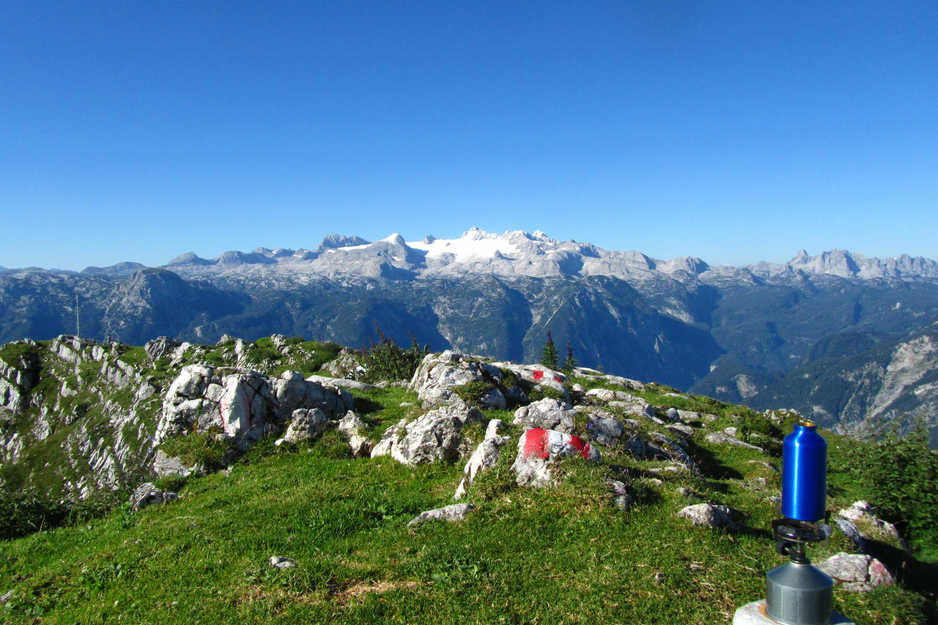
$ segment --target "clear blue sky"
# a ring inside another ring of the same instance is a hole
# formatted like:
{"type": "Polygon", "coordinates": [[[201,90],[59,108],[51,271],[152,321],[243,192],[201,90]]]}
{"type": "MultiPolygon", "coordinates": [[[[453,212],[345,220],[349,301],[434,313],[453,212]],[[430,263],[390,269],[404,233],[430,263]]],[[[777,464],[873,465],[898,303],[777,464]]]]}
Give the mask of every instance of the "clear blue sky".
{"type": "Polygon", "coordinates": [[[499,233],[517,228],[662,258],[697,256],[712,264],[789,260],[802,247],[812,254],[835,248],[881,257],[907,253],[938,259],[938,2],[685,2],[665,0],[642,2],[310,2],[4,0],[0,5],[0,266],[77,269],[129,260],[157,266],[188,250],[209,258],[231,249],[315,247],[324,235],[338,233],[378,240],[396,231],[408,239],[457,237],[472,225],[499,233]]]}

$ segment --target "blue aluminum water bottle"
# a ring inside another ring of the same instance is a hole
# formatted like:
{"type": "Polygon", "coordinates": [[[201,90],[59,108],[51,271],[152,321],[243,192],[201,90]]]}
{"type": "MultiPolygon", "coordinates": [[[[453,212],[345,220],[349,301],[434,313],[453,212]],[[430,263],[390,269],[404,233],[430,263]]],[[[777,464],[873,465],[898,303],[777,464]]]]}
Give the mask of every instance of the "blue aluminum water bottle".
{"type": "Polygon", "coordinates": [[[827,441],[817,431],[817,426],[811,422],[803,422],[795,425],[795,430],[784,439],[783,460],[782,516],[794,520],[808,522],[823,520],[826,516],[827,441]]]}

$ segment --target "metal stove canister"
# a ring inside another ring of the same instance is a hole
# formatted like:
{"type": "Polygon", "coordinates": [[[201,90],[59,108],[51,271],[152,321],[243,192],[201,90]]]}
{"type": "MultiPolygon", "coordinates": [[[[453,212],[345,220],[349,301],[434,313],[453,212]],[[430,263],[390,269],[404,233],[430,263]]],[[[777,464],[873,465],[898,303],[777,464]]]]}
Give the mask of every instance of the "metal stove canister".
{"type": "Polygon", "coordinates": [[[808,522],[824,520],[826,512],[827,441],[817,432],[817,426],[811,422],[802,422],[795,425],[795,430],[784,439],[783,460],[782,515],[793,520],[808,522]]]}

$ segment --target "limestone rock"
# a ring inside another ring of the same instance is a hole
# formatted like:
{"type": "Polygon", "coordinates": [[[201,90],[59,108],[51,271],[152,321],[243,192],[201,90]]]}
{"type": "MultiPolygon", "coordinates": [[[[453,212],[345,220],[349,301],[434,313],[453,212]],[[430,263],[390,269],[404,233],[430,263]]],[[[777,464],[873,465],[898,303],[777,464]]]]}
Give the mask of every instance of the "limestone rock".
{"type": "Polygon", "coordinates": [[[644,441],[637,433],[632,433],[631,435],[625,444],[627,449],[635,458],[640,460],[645,458],[646,454],[646,449],[644,441]]]}
{"type": "Polygon", "coordinates": [[[144,346],[144,350],[151,362],[155,362],[160,359],[171,355],[177,348],[181,346],[181,342],[165,336],[162,336],[148,342],[144,346]]]}
{"type": "Polygon", "coordinates": [[[158,489],[151,483],[144,483],[137,487],[131,495],[130,500],[132,511],[138,511],[152,505],[161,505],[179,497],[176,493],[168,492],[158,489]]]}
{"type": "Polygon", "coordinates": [[[159,392],[159,388],[150,380],[144,380],[139,386],[135,394],[134,398],[136,402],[144,401],[150,398],[154,395],[159,392]]]}
{"type": "Polygon", "coordinates": [[[432,520],[448,521],[448,522],[465,520],[466,516],[475,508],[472,504],[465,503],[463,504],[456,504],[423,512],[408,523],[407,526],[411,527],[424,522],[432,520]]]}
{"type": "Polygon", "coordinates": [[[202,365],[189,365],[183,368],[164,396],[161,416],[155,436],[157,444],[169,437],[192,429],[200,433],[215,427],[220,428],[226,438],[237,442],[243,452],[264,434],[287,424],[297,409],[319,409],[327,420],[337,419],[351,409],[354,399],[345,389],[328,389],[315,382],[306,382],[298,372],[285,372],[280,379],[269,378],[255,371],[240,369],[217,369],[202,365]]]}
{"type": "Polygon", "coordinates": [[[732,521],[732,513],[729,507],[721,505],[703,503],[685,507],[677,513],[677,516],[689,519],[694,526],[704,526],[713,528],[726,527],[732,530],[738,529],[732,521]]]}
{"type": "Polygon", "coordinates": [[[738,446],[756,450],[761,453],[765,453],[762,449],[753,445],[749,444],[723,432],[714,432],[706,435],[705,440],[710,443],[715,444],[724,444],[738,446]]]}
{"type": "Polygon", "coordinates": [[[305,377],[306,381],[319,383],[326,387],[333,388],[338,387],[353,390],[371,390],[377,388],[376,386],[355,380],[316,375],[305,377]]]}
{"type": "Polygon", "coordinates": [[[517,474],[516,480],[519,486],[552,487],[555,483],[549,468],[559,457],[579,455],[593,461],[599,461],[600,452],[578,437],[557,431],[535,428],[527,431],[520,438],[518,444],[518,452],[511,470],[517,474]]]}
{"type": "Polygon", "coordinates": [[[600,378],[609,383],[615,384],[629,389],[643,392],[647,389],[644,384],[640,382],[619,376],[606,374],[594,369],[583,367],[576,367],[575,372],[576,376],[585,377],[600,378]]]}
{"type": "Polygon", "coordinates": [[[276,556],[272,556],[268,559],[271,566],[279,569],[284,569],[296,567],[298,565],[294,559],[284,557],[276,556]]]}
{"type": "Polygon", "coordinates": [[[894,585],[895,579],[882,562],[868,555],[860,554],[849,554],[842,552],[815,566],[821,571],[831,577],[837,583],[841,584],[844,589],[851,592],[867,592],[877,587],[894,585]]]}
{"type": "Polygon", "coordinates": [[[338,423],[337,427],[348,439],[353,457],[370,457],[372,444],[371,440],[360,432],[366,427],[365,422],[357,415],[350,410],[338,423]]]}
{"type": "Polygon", "coordinates": [[[512,363],[501,363],[493,363],[499,370],[502,368],[509,370],[525,383],[542,389],[549,388],[563,395],[565,401],[569,401],[569,395],[564,385],[567,381],[566,376],[559,372],[546,367],[542,365],[519,365],[512,363]]]}
{"type": "Polygon", "coordinates": [[[700,495],[689,489],[682,487],[678,487],[675,491],[677,495],[685,499],[692,499],[694,498],[701,499],[700,495]]]}
{"type": "Polygon", "coordinates": [[[606,403],[618,400],[633,403],[638,399],[632,395],[621,391],[617,391],[599,388],[597,389],[591,389],[585,393],[586,397],[591,398],[606,403]]]}
{"type": "Polygon", "coordinates": [[[854,549],[861,553],[866,552],[866,541],[857,527],[853,522],[845,518],[839,516],[831,519],[831,523],[837,527],[842,532],[846,538],[852,542],[854,549]]]}
{"type": "Polygon", "coordinates": [[[624,511],[629,509],[633,503],[633,499],[630,494],[628,494],[625,484],[623,482],[615,480],[610,480],[606,482],[610,489],[613,502],[616,507],[624,511]]]}
{"type": "Polygon", "coordinates": [[[361,378],[365,373],[365,368],[360,364],[357,353],[345,347],[336,359],[325,364],[320,369],[326,372],[334,378],[340,378],[356,380],[361,378]]]}
{"type": "Polygon", "coordinates": [[[26,399],[18,386],[14,384],[9,383],[6,379],[0,378],[0,408],[8,410],[14,413],[19,413],[24,410],[27,404],[26,399]]]}
{"type": "Polygon", "coordinates": [[[292,445],[304,440],[315,439],[325,430],[329,423],[329,421],[322,411],[316,407],[312,409],[298,409],[293,411],[290,424],[282,440],[292,445]]]}
{"type": "Polygon", "coordinates": [[[862,535],[868,538],[885,538],[900,544],[903,549],[908,550],[907,546],[894,525],[879,518],[876,514],[875,508],[867,501],[860,500],[854,503],[849,507],[838,512],[838,517],[851,521],[862,535]]]}
{"type": "Polygon", "coordinates": [[[696,421],[701,421],[702,417],[699,412],[683,410],[678,409],[677,412],[680,421],[684,423],[688,423],[696,421]]]}
{"type": "Polygon", "coordinates": [[[665,425],[665,429],[678,438],[683,439],[687,439],[692,437],[694,433],[694,428],[682,423],[671,424],[665,425]]]}
{"type": "Polygon", "coordinates": [[[662,420],[657,417],[653,406],[647,403],[635,402],[628,402],[615,400],[608,403],[608,407],[613,408],[618,408],[627,414],[644,417],[658,424],[665,424],[662,420]]]}
{"type": "Polygon", "coordinates": [[[649,443],[646,442],[645,449],[646,455],[652,455],[658,459],[673,460],[684,468],[694,473],[699,474],[700,470],[696,462],[682,449],[678,443],[658,432],[651,432],[651,436],[655,438],[657,444],[649,443]]]}
{"type": "Polygon", "coordinates": [[[158,477],[177,476],[181,477],[200,476],[204,474],[204,467],[198,464],[190,466],[186,466],[180,458],[168,456],[162,450],[158,450],[155,455],[152,467],[158,477]]]}
{"type": "Polygon", "coordinates": [[[112,363],[106,360],[102,362],[101,372],[102,376],[109,382],[121,389],[125,388],[134,382],[137,374],[125,363],[119,360],[112,363]]]}
{"type": "Polygon", "coordinates": [[[388,429],[382,439],[371,452],[371,458],[388,455],[404,464],[413,465],[441,460],[451,462],[456,460],[467,451],[460,431],[467,422],[484,422],[483,414],[476,409],[464,405],[445,406],[427,413],[408,423],[405,419],[388,429]]]}
{"type": "Polygon", "coordinates": [[[588,416],[587,429],[589,434],[589,438],[598,444],[607,447],[613,447],[617,445],[619,440],[623,435],[625,430],[623,424],[607,413],[599,413],[588,416]]]}
{"type": "Polygon", "coordinates": [[[459,500],[465,493],[467,488],[474,480],[477,475],[486,469],[497,465],[501,458],[502,448],[511,438],[497,435],[498,426],[503,422],[498,420],[491,420],[487,429],[485,439],[477,447],[464,468],[465,476],[461,481],[453,498],[459,500]]]}
{"type": "Polygon", "coordinates": [[[447,350],[439,354],[428,354],[423,360],[411,380],[409,387],[425,405],[442,405],[463,403],[453,388],[476,382],[500,383],[503,377],[501,369],[495,366],[464,355],[457,351],[447,350]]]}
{"type": "Polygon", "coordinates": [[[481,395],[478,400],[478,404],[482,409],[501,410],[506,409],[508,405],[506,397],[499,388],[494,388],[481,395]]]}
{"type": "Polygon", "coordinates": [[[515,410],[513,422],[516,425],[520,425],[525,429],[539,428],[546,430],[555,430],[560,432],[569,433],[573,432],[575,411],[571,405],[550,398],[545,398],[515,410]]]}

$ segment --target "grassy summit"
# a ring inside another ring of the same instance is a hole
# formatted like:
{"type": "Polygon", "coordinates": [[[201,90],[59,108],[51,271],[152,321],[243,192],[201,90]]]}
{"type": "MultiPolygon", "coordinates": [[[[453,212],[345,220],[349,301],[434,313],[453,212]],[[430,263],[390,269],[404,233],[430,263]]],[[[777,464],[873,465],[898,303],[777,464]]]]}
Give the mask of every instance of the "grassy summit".
{"type": "MultiPolygon", "coordinates": [[[[727,623],[737,607],[764,596],[766,572],[786,561],[776,554],[770,532],[781,476],[766,463],[780,464],[780,459],[753,449],[710,444],[697,434],[687,444],[702,473],[656,471],[669,463],[634,459],[624,448],[604,449],[600,464],[573,457],[558,464],[559,487],[546,490],[517,488],[509,470],[515,451],[511,443],[497,467],[478,476],[466,498],[477,507],[464,522],[432,522],[409,528],[406,523],[421,512],[450,504],[466,462],[405,466],[388,457],[352,459],[338,431],[331,430],[314,442],[281,449],[265,438],[229,469],[198,478],[163,480],[182,496],[179,500],[131,514],[125,506],[104,516],[0,542],[0,615],[9,623],[383,623],[727,623]],[[738,531],[694,527],[674,513],[688,505],[706,501],[730,506],[738,531]],[[605,479],[625,481],[635,505],[623,512],[613,505],[605,479]],[[270,565],[271,556],[293,559],[297,566],[281,570],[270,565]]],[[[936,544],[916,544],[918,560],[885,539],[871,542],[869,551],[896,570],[900,586],[857,595],[835,588],[835,608],[862,624],[936,623],[934,589],[936,544]]],[[[767,437],[772,425],[761,415],[703,397],[670,395],[672,389],[650,385],[640,395],[652,403],[717,415],[708,432],[737,426],[774,453],[778,448],[767,437]]],[[[867,449],[863,443],[824,432],[830,451],[828,508],[836,511],[867,495],[856,476],[856,460],[867,449]]],[[[405,416],[419,413],[415,394],[394,387],[355,392],[355,408],[376,435],[405,416]]],[[[852,548],[839,533],[827,545],[808,549],[813,562],[852,548]]],[[[474,447],[484,433],[476,425],[466,429],[474,447]]],[[[511,422],[511,411],[488,411],[485,416],[511,422]]],[[[573,378],[587,388],[603,385],[600,378],[573,378]]],[[[585,432],[585,419],[576,423],[576,431],[585,432]]]]}

